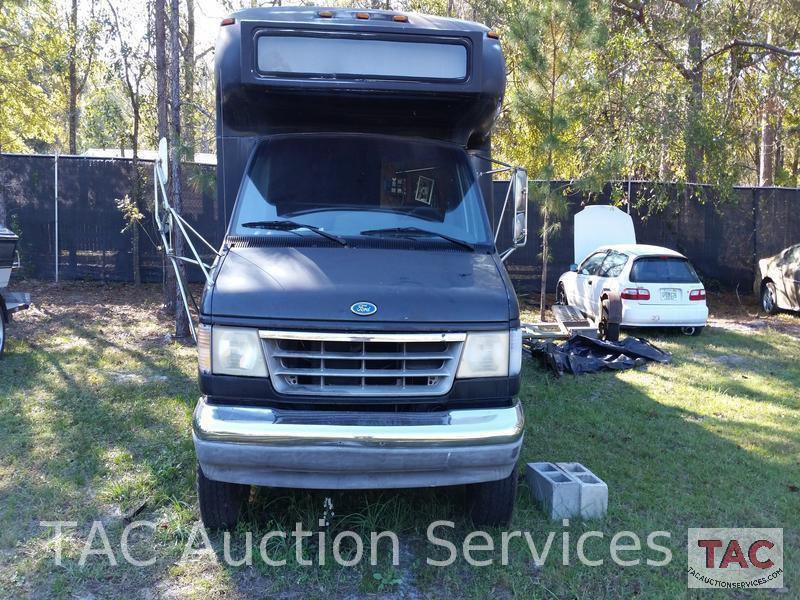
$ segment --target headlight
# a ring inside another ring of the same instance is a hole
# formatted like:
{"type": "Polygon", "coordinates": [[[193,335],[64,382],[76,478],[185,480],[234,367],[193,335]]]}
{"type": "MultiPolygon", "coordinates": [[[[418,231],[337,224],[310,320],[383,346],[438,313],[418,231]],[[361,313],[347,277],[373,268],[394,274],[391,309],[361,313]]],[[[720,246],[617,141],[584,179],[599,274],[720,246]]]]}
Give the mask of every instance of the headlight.
{"type": "Polygon", "coordinates": [[[214,326],[212,330],[211,342],[212,352],[212,365],[213,373],[218,374],[254,377],[267,377],[267,370],[260,339],[257,330],[245,328],[214,326]]]}
{"type": "Polygon", "coordinates": [[[456,378],[501,377],[509,376],[509,330],[504,331],[473,333],[468,333],[464,346],[456,378]]]}

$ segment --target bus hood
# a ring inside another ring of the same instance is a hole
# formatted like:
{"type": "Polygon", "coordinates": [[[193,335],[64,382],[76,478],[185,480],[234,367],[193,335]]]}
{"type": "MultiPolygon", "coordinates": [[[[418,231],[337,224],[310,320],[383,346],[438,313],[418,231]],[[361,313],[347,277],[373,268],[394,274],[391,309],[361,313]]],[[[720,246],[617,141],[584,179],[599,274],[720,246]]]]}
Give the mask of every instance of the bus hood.
{"type": "Polygon", "coordinates": [[[235,247],[228,252],[219,268],[213,288],[205,298],[203,312],[216,317],[357,322],[366,326],[375,322],[410,323],[507,322],[518,317],[517,304],[507,275],[496,257],[485,253],[459,251],[321,247],[235,247]],[[358,303],[371,303],[378,309],[368,316],[356,315],[351,308],[358,303]]]}

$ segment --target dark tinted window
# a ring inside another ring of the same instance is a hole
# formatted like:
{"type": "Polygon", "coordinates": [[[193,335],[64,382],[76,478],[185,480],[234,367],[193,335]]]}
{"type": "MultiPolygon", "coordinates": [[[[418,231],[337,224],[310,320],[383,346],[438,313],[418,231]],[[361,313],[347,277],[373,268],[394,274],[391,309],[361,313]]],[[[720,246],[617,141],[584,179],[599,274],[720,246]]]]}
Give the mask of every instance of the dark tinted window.
{"type": "Polygon", "coordinates": [[[630,280],[634,282],[647,283],[699,283],[699,278],[688,260],[682,258],[668,257],[646,257],[636,259],[631,270],[630,280]]]}
{"type": "Polygon", "coordinates": [[[628,256],[619,252],[613,251],[608,254],[601,267],[598,274],[602,277],[618,277],[622,272],[628,259],[628,256]]]}
{"type": "Polygon", "coordinates": [[[606,255],[606,251],[601,251],[589,256],[581,265],[578,271],[580,275],[594,275],[602,262],[606,255]]]}
{"type": "Polygon", "coordinates": [[[455,146],[378,136],[321,134],[276,137],[266,140],[259,146],[244,178],[230,232],[236,235],[303,235],[302,229],[290,234],[248,227],[244,224],[258,221],[295,220],[341,236],[358,236],[368,230],[407,227],[415,227],[447,235],[473,243],[488,244],[492,241],[478,184],[464,150],[455,146]]]}

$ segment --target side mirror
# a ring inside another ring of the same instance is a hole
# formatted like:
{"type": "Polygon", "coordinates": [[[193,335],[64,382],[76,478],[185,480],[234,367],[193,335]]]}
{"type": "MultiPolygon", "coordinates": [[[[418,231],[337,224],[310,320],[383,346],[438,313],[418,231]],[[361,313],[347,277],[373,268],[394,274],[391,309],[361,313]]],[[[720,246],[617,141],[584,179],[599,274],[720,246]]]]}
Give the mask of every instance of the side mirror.
{"type": "Polygon", "coordinates": [[[572,272],[577,272],[578,268],[578,266],[576,263],[572,263],[571,265],[570,263],[569,270],[572,272]]]}
{"type": "Polygon", "coordinates": [[[514,203],[513,236],[512,236],[514,247],[521,247],[525,245],[527,241],[528,192],[528,175],[526,170],[521,168],[516,168],[513,173],[512,182],[512,195],[514,203]]]}

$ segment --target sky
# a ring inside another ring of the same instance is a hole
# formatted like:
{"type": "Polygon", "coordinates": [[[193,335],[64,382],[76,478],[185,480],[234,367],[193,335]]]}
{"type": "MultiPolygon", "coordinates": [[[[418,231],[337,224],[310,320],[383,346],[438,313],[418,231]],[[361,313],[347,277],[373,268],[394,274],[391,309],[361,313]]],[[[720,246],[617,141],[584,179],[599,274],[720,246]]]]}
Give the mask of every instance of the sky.
{"type": "Polygon", "coordinates": [[[218,0],[195,0],[196,43],[198,53],[215,44],[218,29],[220,25],[220,21],[227,15],[227,11],[218,0]]]}

